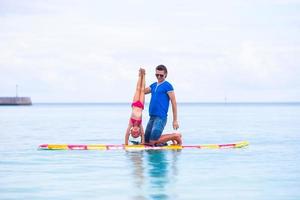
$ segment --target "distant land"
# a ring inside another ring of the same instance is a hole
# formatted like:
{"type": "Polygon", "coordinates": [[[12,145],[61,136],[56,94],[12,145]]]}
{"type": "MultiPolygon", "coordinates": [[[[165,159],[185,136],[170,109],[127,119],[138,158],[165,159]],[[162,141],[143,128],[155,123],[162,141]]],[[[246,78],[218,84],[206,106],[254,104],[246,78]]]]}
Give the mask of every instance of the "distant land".
{"type": "Polygon", "coordinates": [[[32,105],[32,102],[30,97],[0,97],[0,105],[32,105]]]}

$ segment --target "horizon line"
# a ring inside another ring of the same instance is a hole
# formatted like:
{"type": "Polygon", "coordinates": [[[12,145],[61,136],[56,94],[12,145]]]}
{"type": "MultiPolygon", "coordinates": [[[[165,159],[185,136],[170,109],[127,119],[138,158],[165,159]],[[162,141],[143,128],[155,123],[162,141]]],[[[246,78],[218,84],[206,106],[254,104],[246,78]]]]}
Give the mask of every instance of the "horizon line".
{"type": "MultiPolygon", "coordinates": [[[[262,103],[260,104],[269,103],[300,103],[300,101],[232,101],[228,102],[220,101],[192,101],[190,102],[177,102],[177,104],[234,104],[243,103],[245,104],[250,103],[248,104],[255,103],[262,103]]],[[[132,102],[94,102],[84,101],[80,102],[76,102],[60,101],[62,102],[57,101],[54,102],[35,102],[35,104],[131,104],[132,102]]],[[[149,102],[145,102],[145,104],[149,104],[149,102]]]]}

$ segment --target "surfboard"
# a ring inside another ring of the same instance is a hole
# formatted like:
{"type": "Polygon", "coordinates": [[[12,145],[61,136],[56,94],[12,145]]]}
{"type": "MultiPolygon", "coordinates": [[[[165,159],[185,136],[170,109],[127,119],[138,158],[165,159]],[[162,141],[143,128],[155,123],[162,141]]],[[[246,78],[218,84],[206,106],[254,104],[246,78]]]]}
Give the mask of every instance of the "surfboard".
{"type": "Polygon", "coordinates": [[[233,143],[217,144],[213,144],[191,145],[183,145],[181,146],[177,145],[159,146],[137,145],[133,145],[113,144],[43,144],[39,145],[38,149],[41,150],[171,150],[192,149],[218,149],[237,148],[241,148],[245,147],[249,145],[249,141],[242,141],[233,143]]]}

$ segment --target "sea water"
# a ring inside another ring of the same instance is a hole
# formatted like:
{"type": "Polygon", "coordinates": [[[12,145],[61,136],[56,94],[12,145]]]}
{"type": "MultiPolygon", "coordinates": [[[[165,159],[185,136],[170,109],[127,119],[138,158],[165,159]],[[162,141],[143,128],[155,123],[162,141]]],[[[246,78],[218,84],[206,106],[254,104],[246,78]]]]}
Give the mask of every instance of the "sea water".
{"type": "MultiPolygon", "coordinates": [[[[186,149],[179,151],[166,150],[128,151],[121,150],[69,151],[54,151],[38,150],[38,145],[48,143],[71,144],[119,144],[124,143],[124,136],[131,110],[130,104],[35,104],[31,106],[0,106],[0,199],[73,199],[134,199],[138,200],[151,199],[202,199],[285,200],[300,200],[300,103],[223,103],[178,104],[178,111],[179,122],[184,144],[229,143],[244,140],[251,142],[249,147],[238,149],[186,149]]],[[[172,131],[172,113],[170,109],[168,122],[165,129],[165,133],[172,131]]],[[[146,108],[144,112],[143,125],[145,126],[148,119],[148,113],[146,108]]]]}

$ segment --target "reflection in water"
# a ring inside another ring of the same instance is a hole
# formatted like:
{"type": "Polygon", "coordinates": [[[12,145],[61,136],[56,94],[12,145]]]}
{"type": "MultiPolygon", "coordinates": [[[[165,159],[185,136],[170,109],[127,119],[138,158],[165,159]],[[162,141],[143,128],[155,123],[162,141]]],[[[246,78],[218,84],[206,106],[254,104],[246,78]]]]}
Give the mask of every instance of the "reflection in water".
{"type": "Polygon", "coordinates": [[[145,179],[144,174],[144,168],[143,163],[144,155],[144,151],[127,151],[127,153],[126,153],[133,165],[132,172],[132,179],[134,183],[134,188],[132,191],[133,195],[133,199],[139,200],[143,200],[147,198],[143,195],[144,179],[145,179]]]}
{"type": "Polygon", "coordinates": [[[166,191],[167,183],[169,182],[168,177],[168,161],[166,158],[166,152],[164,151],[150,150],[148,152],[147,150],[148,160],[148,164],[150,180],[150,191],[149,191],[152,198],[153,199],[168,199],[168,195],[166,191]]]}
{"type": "Polygon", "coordinates": [[[178,172],[176,164],[180,151],[151,150],[147,150],[145,151],[128,151],[127,154],[131,161],[134,167],[132,172],[134,183],[136,187],[134,187],[140,191],[134,190],[135,195],[134,199],[140,200],[147,199],[164,199],[173,199],[170,184],[175,183],[178,172]]]}

